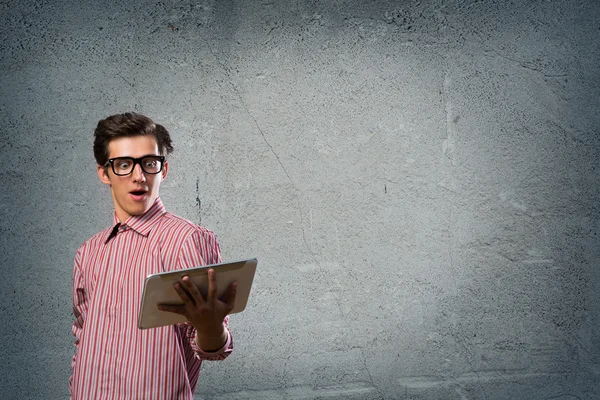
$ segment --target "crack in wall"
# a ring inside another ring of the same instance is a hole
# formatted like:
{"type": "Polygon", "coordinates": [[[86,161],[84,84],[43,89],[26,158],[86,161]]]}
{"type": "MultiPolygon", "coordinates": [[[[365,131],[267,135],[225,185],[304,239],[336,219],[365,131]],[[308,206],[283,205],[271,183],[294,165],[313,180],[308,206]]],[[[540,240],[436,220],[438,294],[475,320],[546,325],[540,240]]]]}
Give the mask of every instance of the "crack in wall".
{"type": "MultiPolygon", "coordinates": [[[[293,181],[277,153],[267,139],[265,134],[255,118],[246,105],[238,89],[231,80],[229,69],[224,65],[213,51],[210,45],[206,42],[209,50],[226,74],[229,83],[245,111],[252,120],[256,128],[260,133],[263,139],[275,157],[290,182],[294,188],[298,192],[299,190],[293,181]]],[[[324,276],[328,286],[332,287],[322,266],[318,261],[315,254],[307,242],[304,230],[304,219],[298,194],[296,198],[300,219],[302,238],[305,246],[314,262],[318,267],[320,272],[324,276]]],[[[375,384],[367,364],[366,356],[361,346],[361,352],[363,364],[371,383],[381,398],[384,399],[380,390],[375,384]]],[[[346,326],[346,329],[351,330],[338,297],[333,293],[336,304],[342,318],[341,319],[346,326]]]]}
{"type": "MultiPolygon", "coordinates": [[[[582,400],[579,396],[572,394],[563,394],[555,396],[545,398],[544,400],[562,399],[566,397],[569,398],[577,399],[578,400],[582,400]]],[[[566,400],[568,399],[563,399],[566,400]]]]}
{"type": "Polygon", "coordinates": [[[482,380],[478,370],[474,368],[474,367],[470,359],[474,356],[469,350],[465,343],[453,332],[451,335],[454,339],[456,343],[460,345],[464,351],[465,359],[471,370],[475,374],[476,378],[476,382],[484,396],[486,400],[489,398],[482,383],[482,380]]]}
{"type": "Polygon", "coordinates": [[[221,392],[229,398],[240,399],[294,399],[298,400],[303,399],[333,399],[350,398],[354,399],[361,398],[373,398],[369,395],[376,390],[361,381],[356,382],[321,386],[298,385],[285,387],[261,389],[248,388],[227,392],[221,392]]]}
{"type": "MultiPolygon", "coordinates": [[[[276,158],[283,171],[294,188],[298,193],[299,191],[277,153],[275,151],[273,147],[267,139],[265,134],[255,118],[246,105],[238,89],[232,82],[229,69],[219,58],[215,53],[209,43],[206,40],[205,42],[210,52],[226,74],[228,82],[247,115],[251,118],[256,128],[260,133],[264,142],[266,143],[270,150],[276,158]]],[[[315,254],[307,242],[304,230],[304,219],[298,194],[296,198],[300,219],[302,238],[305,246],[314,262],[323,276],[325,281],[329,287],[332,287],[322,266],[318,261],[315,254]]],[[[366,357],[364,350],[360,346],[364,367],[370,379],[370,382],[377,391],[382,400],[384,399],[380,390],[374,383],[370,370],[368,369],[366,357]]],[[[341,316],[341,319],[346,326],[347,331],[351,331],[350,326],[343,311],[339,298],[333,293],[338,310],[341,316]]]]}
{"type": "MultiPolygon", "coordinates": [[[[229,68],[220,60],[218,56],[213,50],[209,43],[205,39],[205,42],[210,52],[223,70],[228,78],[227,81],[235,94],[247,115],[251,118],[256,128],[259,132],[263,140],[269,148],[271,152],[275,157],[289,181],[296,191],[299,192],[299,190],[295,184],[277,153],[275,151],[273,147],[267,139],[265,134],[258,122],[245,103],[237,87],[232,82],[229,68]]],[[[321,268],[320,264],[316,260],[315,255],[307,242],[304,230],[304,219],[301,204],[300,206],[299,194],[296,198],[297,207],[299,212],[300,222],[302,237],[303,242],[316,264],[321,268]]]]}
{"type": "Polygon", "coordinates": [[[481,45],[483,51],[483,55],[489,57],[489,53],[491,53],[497,57],[501,58],[512,63],[516,64],[524,69],[539,73],[546,78],[561,78],[568,77],[568,74],[564,73],[546,73],[543,66],[537,66],[534,62],[510,57],[504,54],[499,50],[485,40],[479,32],[473,31],[479,40],[479,45],[481,45]]]}
{"type": "Polygon", "coordinates": [[[132,88],[135,88],[135,84],[126,79],[122,74],[118,73],[117,74],[118,78],[119,77],[132,88]]]}
{"type": "Polygon", "coordinates": [[[373,379],[373,377],[367,364],[366,356],[364,352],[364,348],[363,347],[359,347],[360,349],[363,361],[364,367],[367,373],[369,381],[372,386],[377,392],[378,393],[381,400],[384,400],[384,396],[379,388],[375,383],[373,379]]]}
{"type": "Polygon", "coordinates": [[[493,47],[488,45],[490,49],[489,51],[484,51],[484,55],[488,56],[488,52],[492,53],[496,56],[505,60],[509,61],[518,65],[524,69],[532,71],[540,74],[546,78],[559,78],[568,77],[568,74],[548,74],[543,71],[541,67],[536,67],[534,63],[509,57],[501,53],[493,47]]]}
{"type": "Polygon", "coordinates": [[[401,385],[408,388],[416,388],[420,389],[447,386],[451,386],[454,384],[472,384],[478,380],[482,380],[486,382],[506,382],[527,381],[538,378],[558,378],[562,377],[569,372],[561,370],[542,372],[517,372],[522,370],[511,370],[515,372],[511,374],[510,370],[498,369],[491,369],[493,370],[481,371],[481,376],[477,377],[472,373],[462,374],[457,376],[445,378],[434,375],[404,376],[396,381],[401,385]]]}

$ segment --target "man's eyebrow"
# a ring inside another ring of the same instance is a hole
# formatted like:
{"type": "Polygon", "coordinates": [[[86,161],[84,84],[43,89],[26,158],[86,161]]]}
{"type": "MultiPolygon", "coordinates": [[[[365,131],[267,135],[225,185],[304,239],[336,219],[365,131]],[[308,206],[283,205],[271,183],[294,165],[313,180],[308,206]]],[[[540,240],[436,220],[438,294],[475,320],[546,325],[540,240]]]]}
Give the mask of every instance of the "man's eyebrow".
{"type": "Polygon", "coordinates": [[[139,157],[127,156],[123,155],[121,156],[109,157],[109,159],[122,158],[141,158],[153,156],[151,157],[161,157],[161,155],[159,154],[147,154],[139,157]]]}

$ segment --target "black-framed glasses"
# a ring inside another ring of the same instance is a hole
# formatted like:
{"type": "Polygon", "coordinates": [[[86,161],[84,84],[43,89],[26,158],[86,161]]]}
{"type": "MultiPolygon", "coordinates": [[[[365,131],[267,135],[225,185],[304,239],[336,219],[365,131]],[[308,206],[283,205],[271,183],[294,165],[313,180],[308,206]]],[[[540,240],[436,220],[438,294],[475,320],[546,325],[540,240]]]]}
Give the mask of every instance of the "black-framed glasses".
{"type": "Polygon", "coordinates": [[[165,158],[164,156],[148,155],[140,158],[126,157],[120,157],[108,159],[108,160],[104,165],[105,168],[110,164],[115,175],[122,176],[132,174],[136,164],[139,164],[144,172],[148,174],[156,174],[162,171],[165,158]]]}

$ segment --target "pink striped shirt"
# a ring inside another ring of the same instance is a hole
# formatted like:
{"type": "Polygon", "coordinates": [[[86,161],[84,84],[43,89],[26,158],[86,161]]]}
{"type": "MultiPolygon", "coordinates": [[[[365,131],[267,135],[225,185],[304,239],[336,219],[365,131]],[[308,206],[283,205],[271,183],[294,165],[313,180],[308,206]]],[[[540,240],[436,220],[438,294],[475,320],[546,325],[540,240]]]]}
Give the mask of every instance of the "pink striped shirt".
{"type": "Polygon", "coordinates": [[[227,327],[228,340],[221,350],[209,353],[203,352],[195,342],[195,329],[188,323],[144,330],[137,329],[138,316],[144,279],[150,274],[222,262],[219,245],[213,232],[167,212],[158,198],[148,211],[142,215],[131,217],[117,228],[118,218],[114,218],[115,225],[96,234],[79,248],[75,257],[73,283],[73,308],[75,319],[72,327],[76,349],[72,362],[73,373],[69,381],[71,399],[192,399],[200,371],[202,360],[222,360],[232,352],[232,337],[227,327]]]}

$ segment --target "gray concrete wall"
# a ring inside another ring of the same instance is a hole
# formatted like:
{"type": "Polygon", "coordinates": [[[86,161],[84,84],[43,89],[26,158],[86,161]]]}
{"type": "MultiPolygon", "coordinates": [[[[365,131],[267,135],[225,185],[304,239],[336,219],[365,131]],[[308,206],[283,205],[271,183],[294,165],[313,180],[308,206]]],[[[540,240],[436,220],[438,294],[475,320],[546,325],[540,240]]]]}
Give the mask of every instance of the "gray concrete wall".
{"type": "Polygon", "coordinates": [[[70,292],[73,253],[84,240],[110,224],[112,207],[108,191],[97,179],[90,145],[96,121],[113,113],[133,110],[146,113],[171,129],[176,148],[161,196],[169,210],[217,231],[225,260],[258,256],[259,268],[248,309],[231,320],[236,342],[235,353],[225,362],[204,364],[197,399],[600,399],[599,145],[600,111],[600,7],[597,1],[308,1],[40,1],[4,0],[0,6],[0,90],[1,260],[0,396],[5,399],[58,399],[67,397],[72,352],[70,292]]]}

